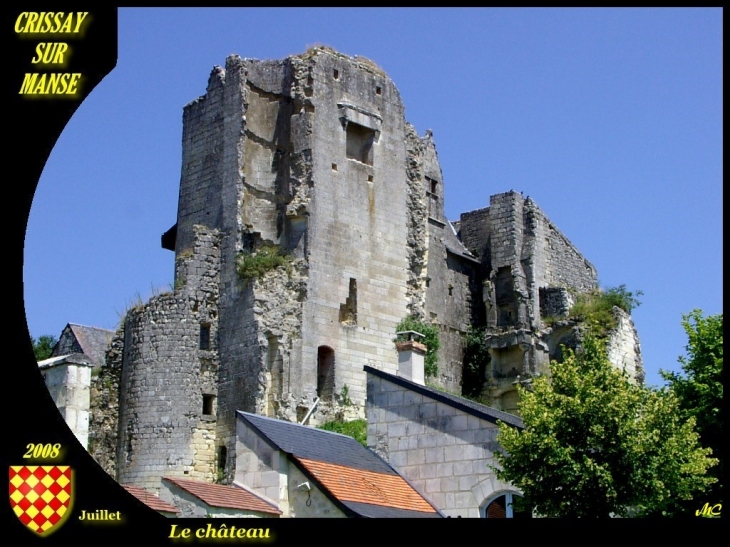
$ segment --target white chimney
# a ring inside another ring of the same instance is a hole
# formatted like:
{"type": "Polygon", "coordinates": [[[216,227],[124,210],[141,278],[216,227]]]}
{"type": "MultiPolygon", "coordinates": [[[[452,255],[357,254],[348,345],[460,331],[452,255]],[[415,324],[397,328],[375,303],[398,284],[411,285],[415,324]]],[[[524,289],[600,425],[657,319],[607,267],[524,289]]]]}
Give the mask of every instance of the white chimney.
{"type": "Polygon", "coordinates": [[[427,349],[425,345],[415,340],[415,336],[423,338],[423,335],[414,331],[405,331],[396,333],[399,338],[403,338],[407,336],[407,340],[396,342],[396,348],[398,352],[398,376],[402,377],[420,385],[425,385],[424,368],[424,360],[427,349]]]}

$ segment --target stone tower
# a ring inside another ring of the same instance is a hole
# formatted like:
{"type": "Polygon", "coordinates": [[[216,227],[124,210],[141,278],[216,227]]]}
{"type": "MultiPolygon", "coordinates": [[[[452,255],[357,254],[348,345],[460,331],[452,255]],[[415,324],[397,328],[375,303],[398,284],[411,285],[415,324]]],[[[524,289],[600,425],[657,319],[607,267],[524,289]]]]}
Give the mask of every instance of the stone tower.
{"type": "MultiPolygon", "coordinates": [[[[483,380],[485,393],[498,409],[513,411],[517,382],[545,371],[559,344],[574,331],[570,322],[546,328],[544,317],[566,315],[572,294],[596,287],[596,271],[531,201],[514,192],[494,195],[488,208],[463,214],[459,222],[451,223],[444,217],[444,181],[431,131],[421,138],[406,121],[400,95],[392,81],[372,61],[317,47],[280,61],[260,61],[233,56],[211,72],[205,94],[184,107],[182,165],[177,221],[162,237],[162,246],[176,253],[174,289],[128,311],[122,328],[116,333],[99,374],[91,379],[89,452],[122,483],[159,490],[162,476],[227,482],[233,479],[236,456],[236,410],[315,425],[337,418],[363,417],[366,395],[365,366],[396,375],[398,358],[394,342],[397,324],[409,314],[434,325],[439,331],[439,374],[429,381],[453,392],[462,391],[464,336],[473,325],[485,327],[490,361],[483,380]]],[[[624,342],[613,344],[611,352],[641,371],[633,324],[624,320],[624,342]]]]}
{"type": "MultiPolygon", "coordinates": [[[[153,300],[127,317],[121,384],[118,467],[119,481],[154,487],[162,474],[207,478],[229,474],[234,465],[235,411],[240,410],[297,421],[320,423],[342,412],[361,415],[365,398],[364,364],[395,373],[397,357],[393,342],[397,323],[410,313],[414,302],[423,299],[414,269],[424,269],[425,254],[409,260],[409,225],[414,229],[408,202],[409,189],[415,184],[425,196],[423,172],[407,172],[409,154],[422,155],[423,142],[405,122],[403,104],[394,83],[370,60],[345,56],[325,48],[313,48],[304,54],[279,61],[259,61],[232,56],[211,72],[206,93],[184,108],[183,153],[177,223],[163,237],[163,246],[176,254],[175,292],[153,300]],[[281,252],[286,264],[254,274],[241,274],[240,261],[281,252]],[[407,150],[407,133],[420,150],[407,150]]],[[[434,215],[441,217],[442,204],[435,200],[434,215]]]]}

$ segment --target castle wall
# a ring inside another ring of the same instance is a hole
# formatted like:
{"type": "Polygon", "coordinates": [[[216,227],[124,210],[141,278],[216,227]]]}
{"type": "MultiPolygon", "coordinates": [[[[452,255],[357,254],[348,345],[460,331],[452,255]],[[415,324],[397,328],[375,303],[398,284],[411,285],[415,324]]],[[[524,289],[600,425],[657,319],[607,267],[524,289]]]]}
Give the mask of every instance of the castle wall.
{"type": "Polygon", "coordinates": [[[219,234],[197,227],[192,254],[177,256],[176,291],[152,298],[146,305],[130,310],[125,320],[124,356],[120,388],[120,434],[117,461],[117,481],[159,491],[161,476],[177,476],[212,481],[215,475],[215,435],[217,384],[218,373],[217,338],[218,273],[220,257],[219,234]]]}
{"type": "Polygon", "coordinates": [[[116,477],[116,465],[120,408],[119,403],[119,390],[123,365],[124,345],[124,321],[114,335],[106,354],[105,362],[101,366],[97,375],[92,375],[90,389],[91,404],[90,409],[89,438],[88,451],[97,463],[112,477],[116,477]]]}
{"type": "Polygon", "coordinates": [[[534,265],[533,283],[537,287],[561,287],[573,289],[577,292],[587,292],[597,287],[597,273],[595,268],[537,206],[533,200],[527,198],[524,202],[524,215],[525,237],[531,243],[528,247],[532,256],[534,265]]]}
{"type": "Polygon", "coordinates": [[[540,289],[551,288],[564,288],[584,293],[597,287],[597,276],[595,268],[557,228],[530,198],[525,198],[517,192],[511,191],[490,197],[490,207],[462,214],[460,224],[460,235],[465,245],[476,253],[484,266],[488,282],[485,297],[487,308],[487,326],[491,328],[537,328],[540,315],[540,289]]]}
{"type": "Polygon", "coordinates": [[[422,158],[425,145],[425,139],[421,139],[412,125],[406,123],[406,133],[405,137],[407,160],[406,168],[407,178],[407,209],[408,213],[407,238],[408,275],[407,294],[407,303],[409,314],[421,319],[425,319],[426,292],[428,273],[428,258],[429,242],[428,217],[429,209],[427,200],[422,158]]]}
{"type": "Polygon", "coordinates": [[[484,208],[460,214],[459,231],[459,236],[465,247],[471,251],[479,260],[484,266],[484,272],[488,275],[491,265],[491,254],[490,237],[491,233],[490,212],[490,207],[484,208]]]}
{"type": "MultiPolygon", "coordinates": [[[[309,293],[303,305],[302,392],[316,395],[318,348],[327,347],[334,351],[334,394],[339,394],[346,384],[352,401],[362,409],[365,398],[365,378],[361,368],[367,364],[395,371],[396,356],[392,341],[397,323],[407,315],[406,300],[406,185],[403,108],[398,91],[386,76],[366,63],[339,55],[323,53],[311,57],[312,151],[312,174],[313,184],[308,237],[309,293]]],[[[315,424],[320,418],[323,408],[313,416],[315,424]]]]}
{"type": "Polygon", "coordinates": [[[279,109],[286,105],[282,87],[285,74],[283,63],[265,62],[265,70],[257,70],[258,65],[231,55],[226,62],[225,79],[221,81],[224,99],[217,114],[225,121],[221,130],[224,154],[222,161],[225,194],[223,216],[225,228],[221,243],[220,284],[220,312],[218,338],[220,361],[218,384],[219,403],[216,430],[218,449],[226,447],[225,477],[231,478],[235,464],[235,410],[261,411],[255,406],[264,386],[263,356],[265,349],[265,335],[255,318],[257,307],[253,283],[239,278],[236,265],[239,254],[242,250],[251,251],[264,240],[279,244],[277,229],[277,185],[280,181],[279,167],[272,169],[274,156],[279,148],[288,146],[286,142],[279,144],[276,139],[287,141],[278,131],[279,109]]]}

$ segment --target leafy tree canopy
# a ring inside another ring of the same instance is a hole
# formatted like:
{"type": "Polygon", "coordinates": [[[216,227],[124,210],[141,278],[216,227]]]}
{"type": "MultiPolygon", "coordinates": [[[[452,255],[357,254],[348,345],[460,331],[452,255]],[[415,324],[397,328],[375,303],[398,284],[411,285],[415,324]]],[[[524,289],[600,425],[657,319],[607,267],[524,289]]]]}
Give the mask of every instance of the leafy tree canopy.
{"type": "MultiPolygon", "coordinates": [[[[720,462],[710,470],[710,474],[718,480],[705,492],[703,500],[711,504],[723,503],[724,496],[722,471],[723,453],[723,324],[723,314],[704,316],[701,310],[695,310],[683,317],[682,325],[688,337],[687,354],[679,358],[682,368],[682,373],[661,371],[663,378],[668,381],[669,387],[676,395],[679,401],[680,410],[685,418],[695,418],[701,444],[711,449],[714,457],[720,462]]],[[[692,508],[685,506],[684,511],[692,508]]]]}
{"type": "Polygon", "coordinates": [[[49,358],[54,347],[58,340],[54,335],[42,335],[37,338],[31,337],[35,357],[37,362],[49,358]]]}
{"type": "Polygon", "coordinates": [[[714,481],[705,471],[716,461],[709,457],[709,450],[699,447],[694,418],[685,419],[680,412],[678,398],[669,390],[656,391],[638,386],[608,362],[604,341],[589,333],[579,351],[564,349],[566,357],[563,363],[552,362],[551,377],[539,377],[534,380],[530,390],[518,386],[520,398],[519,408],[525,427],[524,431],[500,423],[499,441],[506,452],[495,455],[500,467],[495,469],[500,479],[510,482],[524,493],[522,503],[540,515],[552,517],[599,517],[641,515],[664,510],[676,499],[688,499],[714,481]]]}

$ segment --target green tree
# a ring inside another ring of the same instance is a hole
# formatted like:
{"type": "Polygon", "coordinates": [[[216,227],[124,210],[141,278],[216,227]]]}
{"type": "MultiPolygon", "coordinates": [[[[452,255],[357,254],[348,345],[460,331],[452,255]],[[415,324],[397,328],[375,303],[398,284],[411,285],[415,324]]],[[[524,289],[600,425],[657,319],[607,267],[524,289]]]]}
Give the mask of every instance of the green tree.
{"type": "Polygon", "coordinates": [[[37,361],[40,361],[49,358],[54,347],[58,340],[54,335],[42,335],[37,338],[31,338],[34,354],[37,361]]]}
{"type": "Polygon", "coordinates": [[[699,446],[693,418],[682,419],[676,396],[669,390],[652,390],[638,386],[608,362],[604,342],[594,335],[587,335],[579,352],[564,348],[566,357],[563,363],[552,362],[550,379],[545,376],[534,379],[531,389],[518,388],[520,397],[519,408],[525,427],[522,431],[502,423],[498,439],[505,451],[496,455],[500,468],[495,468],[500,479],[511,483],[523,492],[522,504],[538,514],[551,517],[601,517],[639,515],[660,512],[676,499],[687,499],[713,481],[705,472],[715,462],[708,455],[710,451],[699,446]]]}
{"type": "Polygon", "coordinates": [[[688,337],[687,354],[679,358],[683,373],[660,371],[664,379],[668,381],[669,388],[676,394],[683,417],[695,419],[701,443],[704,447],[710,448],[714,457],[718,459],[718,463],[708,473],[718,480],[702,494],[700,503],[695,502],[691,505],[683,504],[681,508],[683,512],[691,511],[695,504],[700,506],[706,502],[713,504],[723,504],[724,495],[722,471],[723,449],[723,314],[704,316],[700,309],[683,316],[682,324],[688,337]]]}

